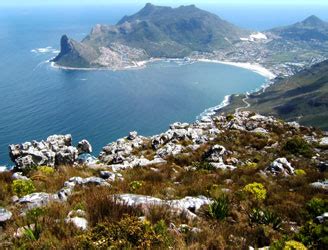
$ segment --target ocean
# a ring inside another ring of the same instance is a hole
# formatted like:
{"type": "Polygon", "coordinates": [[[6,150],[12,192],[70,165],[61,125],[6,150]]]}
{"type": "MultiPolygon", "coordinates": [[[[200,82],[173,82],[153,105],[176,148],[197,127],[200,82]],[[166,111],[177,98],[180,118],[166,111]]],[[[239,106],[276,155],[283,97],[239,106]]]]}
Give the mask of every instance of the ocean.
{"type": "MultiPolygon", "coordinates": [[[[60,36],[65,34],[77,40],[84,38],[96,23],[115,23],[126,14],[131,14],[138,10],[140,6],[113,6],[111,7],[65,8],[49,7],[0,8],[0,142],[0,165],[11,165],[8,155],[8,145],[33,140],[42,140],[53,134],[72,134],[74,143],[84,138],[90,141],[93,146],[95,156],[99,153],[102,147],[134,130],[143,135],[153,135],[166,130],[170,124],[176,121],[193,122],[205,109],[220,104],[226,95],[250,91],[262,85],[266,79],[262,76],[248,70],[228,65],[205,63],[184,64],[179,62],[155,62],[142,69],[119,71],[70,71],[53,68],[47,61],[58,53],[60,36]]],[[[229,12],[221,9],[225,18],[229,12]]],[[[250,24],[248,28],[254,28],[250,24]]]]}

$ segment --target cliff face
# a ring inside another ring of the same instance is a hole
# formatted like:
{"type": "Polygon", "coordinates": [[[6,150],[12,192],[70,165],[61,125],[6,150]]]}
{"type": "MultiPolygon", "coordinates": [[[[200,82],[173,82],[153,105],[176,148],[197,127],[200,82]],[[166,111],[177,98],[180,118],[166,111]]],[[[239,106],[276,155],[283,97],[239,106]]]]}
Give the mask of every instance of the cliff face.
{"type": "Polygon", "coordinates": [[[65,35],[63,35],[60,42],[61,46],[61,50],[57,57],[53,58],[53,62],[57,63],[63,66],[70,67],[84,68],[91,67],[94,60],[99,57],[99,52],[95,49],[92,47],[82,43],[77,42],[72,39],[70,39],[65,35]]]}

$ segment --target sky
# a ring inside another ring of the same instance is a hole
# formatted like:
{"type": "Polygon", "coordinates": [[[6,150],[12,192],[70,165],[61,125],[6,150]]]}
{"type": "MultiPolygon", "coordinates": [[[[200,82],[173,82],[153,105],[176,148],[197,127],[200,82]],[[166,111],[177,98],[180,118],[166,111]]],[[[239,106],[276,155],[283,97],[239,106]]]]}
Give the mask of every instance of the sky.
{"type": "Polygon", "coordinates": [[[324,5],[328,6],[328,0],[0,0],[0,5],[18,5],[22,6],[33,5],[93,5],[102,5],[125,4],[135,4],[139,5],[144,4],[148,2],[159,5],[168,5],[173,6],[189,4],[198,4],[202,5],[206,4],[229,5],[312,5],[324,5]]]}

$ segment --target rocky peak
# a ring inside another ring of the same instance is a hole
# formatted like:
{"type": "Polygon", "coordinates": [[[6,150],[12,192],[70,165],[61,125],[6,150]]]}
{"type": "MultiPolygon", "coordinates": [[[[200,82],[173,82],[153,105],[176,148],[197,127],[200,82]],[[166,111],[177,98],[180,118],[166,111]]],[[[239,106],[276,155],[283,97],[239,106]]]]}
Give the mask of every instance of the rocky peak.
{"type": "Polygon", "coordinates": [[[314,15],[312,15],[310,16],[301,22],[303,25],[310,26],[322,26],[327,24],[322,20],[316,16],[314,15]]]}
{"type": "Polygon", "coordinates": [[[66,36],[68,35],[63,35],[61,38],[61,43],[60,41],[61,47],[61,53],[65,54],[69,52],[70,50],[71,52],[72,46],[71,48],[70,39],[66,36]]]}

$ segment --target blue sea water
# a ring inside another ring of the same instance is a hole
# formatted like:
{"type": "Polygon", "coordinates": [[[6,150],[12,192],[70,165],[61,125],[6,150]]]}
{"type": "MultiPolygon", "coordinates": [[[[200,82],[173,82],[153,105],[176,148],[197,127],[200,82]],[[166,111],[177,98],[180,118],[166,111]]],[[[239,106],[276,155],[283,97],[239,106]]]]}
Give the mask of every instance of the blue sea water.
{"type": "MultiPolygon", "coordinates": [[[[59,39],[63,33],[80,41],[96,23],[116,23],[123,15],[134,13],[140,6],[114,7],[62,8],[56,7],[28,8],[0,8],[0,164],[10,164],[8,153],[8,144],[17,143],[33,140],[41,140],[52,134],[71,133],[75,143],[84,138],[88,139],[93,146],[96,154],[108,143],[126,135],[130,131],[137,130],[140,134],[149,135],[159,133],[167,129],[169,124],[176,121],[191,122],[207,108],[218,105],[223,99],[225,95],[253,90],[264,83],[264,77],[247,70],[226,65],[206,63],[197,63],[184,65],[174,62],[158,62],[148,65],[145,69],[121,71],[69,71],[52,68],[46,61],[55,56],[59,48],[59,39]]],[[[227,15],[230,10],[223,12],[227,15]]]]}

